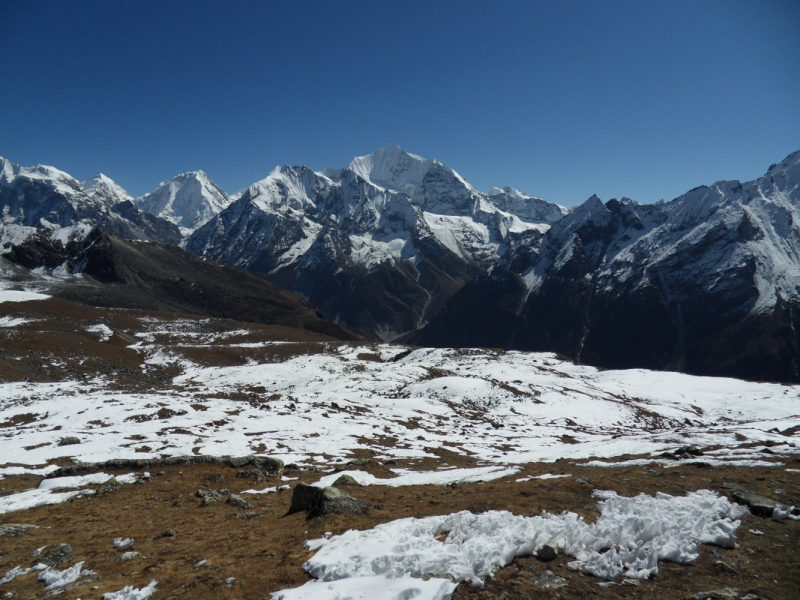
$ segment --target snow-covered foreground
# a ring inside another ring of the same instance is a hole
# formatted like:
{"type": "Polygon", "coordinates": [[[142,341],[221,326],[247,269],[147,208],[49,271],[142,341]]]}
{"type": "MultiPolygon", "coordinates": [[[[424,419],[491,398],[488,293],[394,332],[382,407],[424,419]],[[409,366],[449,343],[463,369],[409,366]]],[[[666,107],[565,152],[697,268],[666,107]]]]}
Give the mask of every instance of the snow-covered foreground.
{"type": "Polygon", "coordinates": [[[193,454],[227,455],[268,454],[294,463],[319,464],[352,457],[351,450],[370,449],[382,458],[419,458],[445,447],[487,465],[508,465],[559,459],[607,459],[625,454],[657,454],[686,446],[722,446],[707,459],[732,464],[777,458],[759,452],[752,443],[772,442],[772,454],[799,453],[794,437],[778,433],[800,425],[799,387],[640,370],[604,371],[563,361],[551,354],[476,350],[407,349],[394,345],[298,344],[279,342],[230,343],[238,331],[209,336],[172,324],[169,333],[178,343],[159,343],[159,322],[133,346],[145,359],[144,371],[178,367],[178,375],[147,391],[118,383],[113,375],[82,381],[70,379],[54,383],[17,382],[0,384],[0,423],[15,424],[0,429],[0,455],[4,464],[39,465],[66,455],[82,461],[100,461],[111,458],[193,454]],[[214,366],[214,355],[221,351],[245,355],[238,366],[214,366]],[[80,444],[58,446],[60,438],[76,436],[80,444]]]}
{"type": "Polygon", "coordinates": [[[505,511],[492,511],[477,515],[467,511],[422,519],[406,518],[379,525],[368,531],[351,530],[341,535],[307,542],[307,547],[319,552],[302,566],[315,580],[297,588],[273,593],[272,600],[332,600],[343,598],[386,600],[397,598],[414,598],[418,600],[440,600],[452,593],[460,580],[482,587],[483,579],[519,556],[532,555],[548,544],[575,558],[569,567],[605,579],[614,579],[623,576],[644,579],[657,572],[659,559],[687,565],[697,559],[699,544],[706,543],[731,548],[735,547],[735,532],[747,510],[710,491],[702,490],[681,498],[658,493],[655,497],[642,494],[634,498],[619,497],[615,492],[595,492],[601,514],[596,523],[587,524],[576,513],[546,514],[535,517],[517,516],[505,511]]]}

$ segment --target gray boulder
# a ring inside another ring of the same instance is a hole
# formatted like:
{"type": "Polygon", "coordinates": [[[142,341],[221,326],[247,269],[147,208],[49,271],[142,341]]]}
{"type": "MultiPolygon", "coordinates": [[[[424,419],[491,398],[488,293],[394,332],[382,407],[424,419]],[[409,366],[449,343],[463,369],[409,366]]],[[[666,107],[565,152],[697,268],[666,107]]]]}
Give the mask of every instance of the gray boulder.
{"type": "Polygon", "coordinates": [[[227,503],[234,505],[245,510],[253,509],[254,505],[251,504],[245,500],[240,496],[236,494],[231,494],[228,499],[227,503]]]}
{"type": "Polygon", "coordinates": [[[224,496],[220,493],[215,491],[209,490],[201,490],[196,491],[196,496],[201,499],[201,506],[206,506],[212,503],[218,502],[222,500],[224,496]]]}
{"type": "Polygon", "coordinates": [[[237,472],[237,477],[241,478],[245,478],[252,479],[258,482],[262,482],[266,480],[264,473],[260,470],[256,468],[252,468],[254,469],[241,470],[237,472]]]}
{"type": "Polygon", "coordinates": [[[330,514],[365,514],[372,505],[368,503],[354,498],[344,491],[333,487],[321,488],[300,483],[295,486],[288,515],[303,511],[307,512],[309,519],[330,514]]]}
{"type": "Polygon", "coordinates": [[[121,485],[116,478],[112,476],[112,477],[102,484],[96,491],[96,496],[101,496],[107,493],[120,489],[121,485]]]}
{"type": "Polygon", "coordinates": [[[774,500],[743,488],[733,488],[732,493],[734,500],[747,506],[753,515],[765,517],[772,517],[776,508],[783,509],[789,508],[784,505],[774,500]]]}
{"type": "Polygon", "coordinates": [[[26,524],[2,524],[0,527],[0,536],[16,537],[23,534],[30,529],[34,529],[38,528],[38,526],[26,524]]]}
{"type": "Polygon", "coordinates": [[[51,567],[56,567],[61,563],[73,559],[73,552],[69,544],[63,543],[53,548],[40,557],[36,559],[35,563],[41,563],[51,567]]]}

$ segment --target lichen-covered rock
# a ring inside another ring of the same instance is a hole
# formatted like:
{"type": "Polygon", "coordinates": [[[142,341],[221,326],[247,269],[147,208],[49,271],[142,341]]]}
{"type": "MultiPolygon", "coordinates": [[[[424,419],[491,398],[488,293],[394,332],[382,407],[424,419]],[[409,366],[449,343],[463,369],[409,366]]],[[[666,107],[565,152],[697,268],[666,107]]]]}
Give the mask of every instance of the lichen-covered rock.
{"type": "Polygon", "coordinates": [[[130,551],[123,553],[120,557],[119,562],[122,564],[134,559],[141,558],[142,555],[137,551],[130,551]]]}
{"type": "Polygon", "coordinates": [[[260,456],[256,456],[253,460],[253,465],[266,475],[277,479],[281,478],[284,468],[284,464],[282,460],[270,457],[260,456]]]}
{"type": "Polygon", "coordinates": [[[27,530],[32,529],[38,528],[38,526],[27,524],[2,524],[0,527],[0,536],[15,537],[24,534],[27,530]]]}
{"type": "Polygon", "coordinates": [[[177,534],[174,530],[170,529],[166,529],[165,531],[158,535],[153,538],[154,541],[159,539],[166,538],[175,537],[178,535],[177,534]]]}
{"type": "Polygon", "coordinates": [[[334,482],[334,486],[361,486],[355,478],[347,474],[343,474],[334,482]]]}
{"type": "Polygon", "coordinates": [[[256,468],[251,469],[238,471],[237,477],[242,478],[246,478],[253,479],[258,482],[262,482],[266,480],[263,472],[256,468]]]}
{"type": "Polygon", "coordinates": [[[73,552],[70,545],[65,543],[61,543],[53,548],[40,557],[36,559],[36,563],[41,563],[51,567],[55,567],[64,562],[73,558],[73,552]]]}
{"type": "Polygon", "coordinates": [[[321,488],[300,483],[294,488],[290,509],[287,514],[291,514],[304,511],[308,512],[308,518],[320,517],[329,514],[364,514],[372,506],[368,503],[354,498],[345,491],[332,487],[321,488]]]}
{"type": "Polygon", "coordinates": [[[101,496],[105,494],[116,490],[122,487],[116,478],[112,476],[112,477],[102,484],[96,491],[96,496],[101,496]]]}
{"type": "Polygon", "coordinates": [[[232,504],[238,507],[246,510],[255,508],[254,506],[245,500],[240,496],[235,494],[231,494],[228,499],[226,503],[232,504]]]}
{"type": "Polygon", "coordinates": [[[210,490],[201,490],[196,491],[196,496],[201,499],[201,506],[206,506],[212,503],[221,501],[224,497],[222,493],[210,490]]]}

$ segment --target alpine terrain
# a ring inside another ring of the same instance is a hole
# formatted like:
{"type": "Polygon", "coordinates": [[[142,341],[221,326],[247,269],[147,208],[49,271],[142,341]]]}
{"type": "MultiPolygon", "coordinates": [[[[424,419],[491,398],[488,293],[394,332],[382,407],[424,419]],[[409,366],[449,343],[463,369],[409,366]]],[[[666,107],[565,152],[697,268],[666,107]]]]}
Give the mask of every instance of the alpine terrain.
{"type": "Polygon", "coordinates": [[[517,245],[531,243],[567,212],[564,208],[507,188],[486,194],[477,191],[453,170],[436,160],[422,159],[393,145],[354,159],[347,168],[316,172],[307,167],[277,167],[267,178],[248,187],[238,199],[190,236],[185,246],[188,250],[263,277],[307,297],[329,319],[367,337],[389,341],[424,325],[454,293],[517,245]]]}
{"type": "Polygon", "coordinates": [[[670,202],[643,205],[625,198],[604,203],[596,195],[571,211],[544,234],[514,248],[457,293],[423,330],[409,338],[418,344],[447,347],[481,346],[554,351],[579,361],[608,368],[650,368],[778,381],[800,381],[800,191],[800,150],[770,168],[764,176],[752,182],[724,181],[696,188],[670,202]]]}

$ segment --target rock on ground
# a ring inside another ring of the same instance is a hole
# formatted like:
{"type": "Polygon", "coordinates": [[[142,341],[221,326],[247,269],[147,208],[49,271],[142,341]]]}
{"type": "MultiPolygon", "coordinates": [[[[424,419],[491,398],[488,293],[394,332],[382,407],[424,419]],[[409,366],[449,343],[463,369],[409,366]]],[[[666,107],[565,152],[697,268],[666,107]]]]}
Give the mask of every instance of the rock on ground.
{"type": "Polygon", "coordinates": [[[305,511],[309,513],[309,519],[330,514],[364,514],[371,506],[370,504],[354,498],[347,493],[334,487],[321,488],[300,483],[294,489],[290,508],[287,514],[293,514],[297,512],[305,511]]]}

